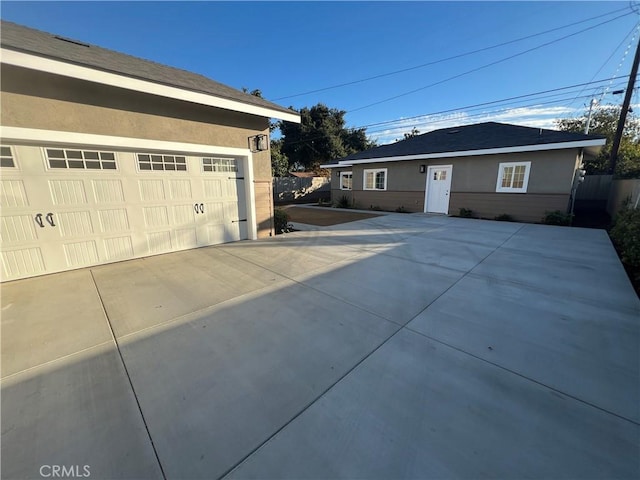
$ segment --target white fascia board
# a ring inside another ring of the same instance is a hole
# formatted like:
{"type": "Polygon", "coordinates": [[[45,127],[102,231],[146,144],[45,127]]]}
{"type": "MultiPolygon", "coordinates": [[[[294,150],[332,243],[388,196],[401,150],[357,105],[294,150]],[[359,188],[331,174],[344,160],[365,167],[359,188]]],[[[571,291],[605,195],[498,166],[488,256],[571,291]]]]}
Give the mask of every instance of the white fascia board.
{"type": "Polygon", "coordinates": [[[58,146],[85,146],[100,147],[133,151],[177,153],[216,154],[235,156],[248,156],[252,153],[248,149],[199,144],[153,140],[137,138],[112,136],[60,131],[34,129],[18,127],[0,126],[0,140],[4,143],[18,142],[23,143],[31,143],[37,145],[58,146]]]}
{"type": "Polygon", "coordinates": [[[540,151],[602,146],[606,143],[606,139],[589,140],[548,144],[498,148],[488,149],[422,154],[401,156],[385,157],[357,160],[352,160],[344,164],[340,163],[336,166],[351,166],[355,164],[360,164],[390,162],[417,160],[422,160],[460,157],[467,156],[476,156],[540,151]]]}
{"type": "Polygon", "coordinates": [[[337,168],[347,167],[351,166],[351,163],[341,163],[337,164],[330,164],[320,165],[319,168],[324,168],[328,169],[337,168]]]}
{"type": "Polygon", "coordinates": [[[301,123],[301,119],[299,114],[283,112],[259,106],[244,103],[208,94],[160,84],[150,81],[133,78],[92,68],[72,64],[61,61],[1,48],[0,57],[2,63],[30,69],[88,81],[92,82],[175,99],[270,118],[274,118],[295,123],[301,123]]]}

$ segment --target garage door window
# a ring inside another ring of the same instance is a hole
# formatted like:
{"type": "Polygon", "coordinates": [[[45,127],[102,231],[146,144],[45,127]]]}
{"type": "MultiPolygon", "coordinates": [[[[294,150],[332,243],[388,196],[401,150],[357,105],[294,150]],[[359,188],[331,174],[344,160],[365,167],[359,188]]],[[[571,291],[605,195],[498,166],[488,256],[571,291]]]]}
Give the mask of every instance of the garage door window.
{"type": "Polygon", "coordinates": [[[137,154],[138,164],[140,171],[187,171],[186,158],[183,156],[163,155],[155,154],[137,154]]]}
{"type": "Polygon", "coordinates": [[[202,166],[204,172],[237,172],[238,170],[237,160],[229,158],[214,158],[210,157],[208,158],[202,158],[202,166]]]}
{"type": "Polygon", "coordinates": [[[46,153],[49,167],[53,169],[82,169],[105,170],[116,170],[116,166],[115,153],[111,152],[62,149],[46,149],[46,153]]]}
{"type": "Polygon", "coordinates": [[[0,146],[0,167],[15,167],[15,165],[11,147],[5,146],[0,146]]]}

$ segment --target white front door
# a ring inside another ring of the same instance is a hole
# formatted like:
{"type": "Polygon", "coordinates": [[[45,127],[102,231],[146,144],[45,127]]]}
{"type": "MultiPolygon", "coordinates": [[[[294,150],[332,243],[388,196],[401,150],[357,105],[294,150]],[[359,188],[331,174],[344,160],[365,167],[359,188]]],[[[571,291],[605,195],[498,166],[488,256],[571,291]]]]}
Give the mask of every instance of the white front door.
{"type": "Polygon", "coordinates": [[[430,213],[439,213],[448,214],[452,169],[452,165],[445,165],[443,166],[429,166],[427,172],[426,190],[425,199],[425,212],[430,213]]]}

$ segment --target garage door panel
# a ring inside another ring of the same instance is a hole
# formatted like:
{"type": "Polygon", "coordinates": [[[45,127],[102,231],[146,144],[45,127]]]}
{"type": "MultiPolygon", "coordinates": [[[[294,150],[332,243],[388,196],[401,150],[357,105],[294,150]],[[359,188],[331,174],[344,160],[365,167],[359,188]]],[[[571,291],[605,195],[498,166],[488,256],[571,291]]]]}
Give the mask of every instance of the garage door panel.
{"type": "Polygon", "coordinates": [[[26,215],[17,215],[2,217],[0,223],[0,240],[4,244],[11,244],[28,242],[38,240],[34,226],[34,221],[31,215],[24,214],[26,215]]]}
{"type": "Polygon", "coordinates": [[[29,204],[23,180],[13,180],[3,179],[0,183],[0,206],[4,208],[15,207],[24,207],[29,205],[29,204]]]}
{"type": "Polygon", "coordinates": [[[3,280],[17,278],[32,276],[46,273],[44,260],[41,249],[37,247],[12,250],[2,252],[2,266],[3,280]]]}
{"type": "MultiPolygon", "coordinates": [[[[2,243],[2,280],[9,280],[151,255],[246,239],[248,232],[245,189],[241,160],[227,158],[211,159],[208,170],[204,168],[203,157],[195,155],[180,157],[162,154],[164,168],[142,170],[138,154],[131,152],[109,152],[110,169],[102,168],[95,160],[83,158],[84,168],[69,168],[69,156],[79,155],[77,149],[62,150],[56,169],[47,162],[48,147],[20,146],[20,152],[23,157],[12,170],[3,167],[0,182],[0,239],[2,243]],[[179,159],[181,168],[176,167],[179,159]]],[[[91,149],[81,154],[93,154],[91,149]]],[[[151,168],[154,163],[149,155],[151,168]]],[[[74,162],[82,161],[73,157],[74,162]]]]}
{"type": "Polygon", "coordinates": [[[144,216],[145,220],[145,226],[151,228],[163,226],[169,226],[169,218],[168,214],[167,207],[163,206],[155,206],[151,207],[143,207],[144,216]]]}
{"type": "Polygon", "coordinates": [[[98,204],[113,203],[119,203],[124,202],[125,199],[122,181],[117,179],[104,179],[102,180],[93,180],[92,184],[95,202],[98,204]]]}
{"type": "Polygon", "coordinates": [[[99,217],[100,229],[102,233],[112,233],[126,231],[130,230],[130,224],[127,209],[121,208],[117,209],[99,210],[98,213],[99,217]]]}
{"type": "Polygon", "coordinates": [[[184,250],[185,249],[194,248],[198,246],[197,230],[194,226],[193,228],[184,228],[175,230],[175,245],[176,249],[184,250]]]}
{"type": "Polygon", "coordinates": [[[172,250],[171,233],[170,229],[165,231],[153,232],[147,233],[147,241],[150,253],[154,254],[167,252],[172,250]]]}
{"type": "Polygon", "coordinates": [[[174,180],[169,180],[169,186],[170,198],[174,200],[192,199],[193,195],[191,183],[191,180],[187,179],[178,179],[174,180]]]}
{"type": "Polygon", "coordinates": [[[69,212],[60,212],[55,215],[50,217],[55,224],[54,218],[57,219],[57,223],[62,237],[76,237],[90,235],[94,233],[93,226],[91,220],[91,215],[90,211],[73,211],[69,212]]]}
{"type": "Polygon", "coordinates": [[[52,201],[54,205],[64,206],[65,205],[70,205],[87,204],[87,197],[83,180],[65,180],[61,179],[59,180],[49,180],[48,182],[52,201]]]}
{"type": "Polygon", "coordinates": [[[182,225],[193,224],[195,223],[196,209],[192,203],[188,204],[177,205],[173,206],[174,224],[179,226],[182,225]]]}
{"type": "Polygon", "coordinates": [[[141,200],[146,201],[154,201],[165,200],[165,194],[164,183],[162,179],[148,179],[146,180],[139,180],[139,188],[140,196],[141,200]]]}
{"type": "Polygon", "coordinates": [[[130,236],[107,238],[103,240],[104,244],[105,253],[107,260],[119,260],[132,258],[135,254],[132,240],[130,236]]]}
{"type": "Polygon", "coordinates": [[[91,240],[87,241],[68,243],[63,244],[67,266],[72,267],[79,267],[98,264],[99,263],[99,259],[97,247],[95,241],[91,240]]]}
{"type": "Polygon", "coordinates": [[[203,182],[205,198],[211,199],[212,198],[218,198],[222,197],[222,179],[208,179],[203,182]]]}

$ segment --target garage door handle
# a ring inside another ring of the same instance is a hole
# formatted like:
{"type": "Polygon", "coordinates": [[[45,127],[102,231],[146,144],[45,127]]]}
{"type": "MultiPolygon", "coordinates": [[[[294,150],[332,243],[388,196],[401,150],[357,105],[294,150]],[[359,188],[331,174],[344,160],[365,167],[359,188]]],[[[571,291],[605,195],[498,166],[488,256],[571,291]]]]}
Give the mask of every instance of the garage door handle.
{"type": "Polygon", "coordinates": [[[53,227],[55,227],[55,224],[53,218],[53,213],[48,213],[46,216],[46,218],[49,224],[53,227]]]}
{"type": "Polygon", "coordinates": [[[204,213],[204,206],[202,202],[199,206],[200,212],[200,213],[204,213]]]}
{"type": "Polygon", "coordinates": [[[194,205],[194,209],[196,214],[200,213],[199,212],[199,208],[197,203],[195,204],[194,205]]]}
{"type": "Polygon", "coordinates": [[[38,213],[35,217],[36,224],[37,222],[41,228],[43,228],[45,227],[42,219],[42,214],[40,213],[38,213]]]}

